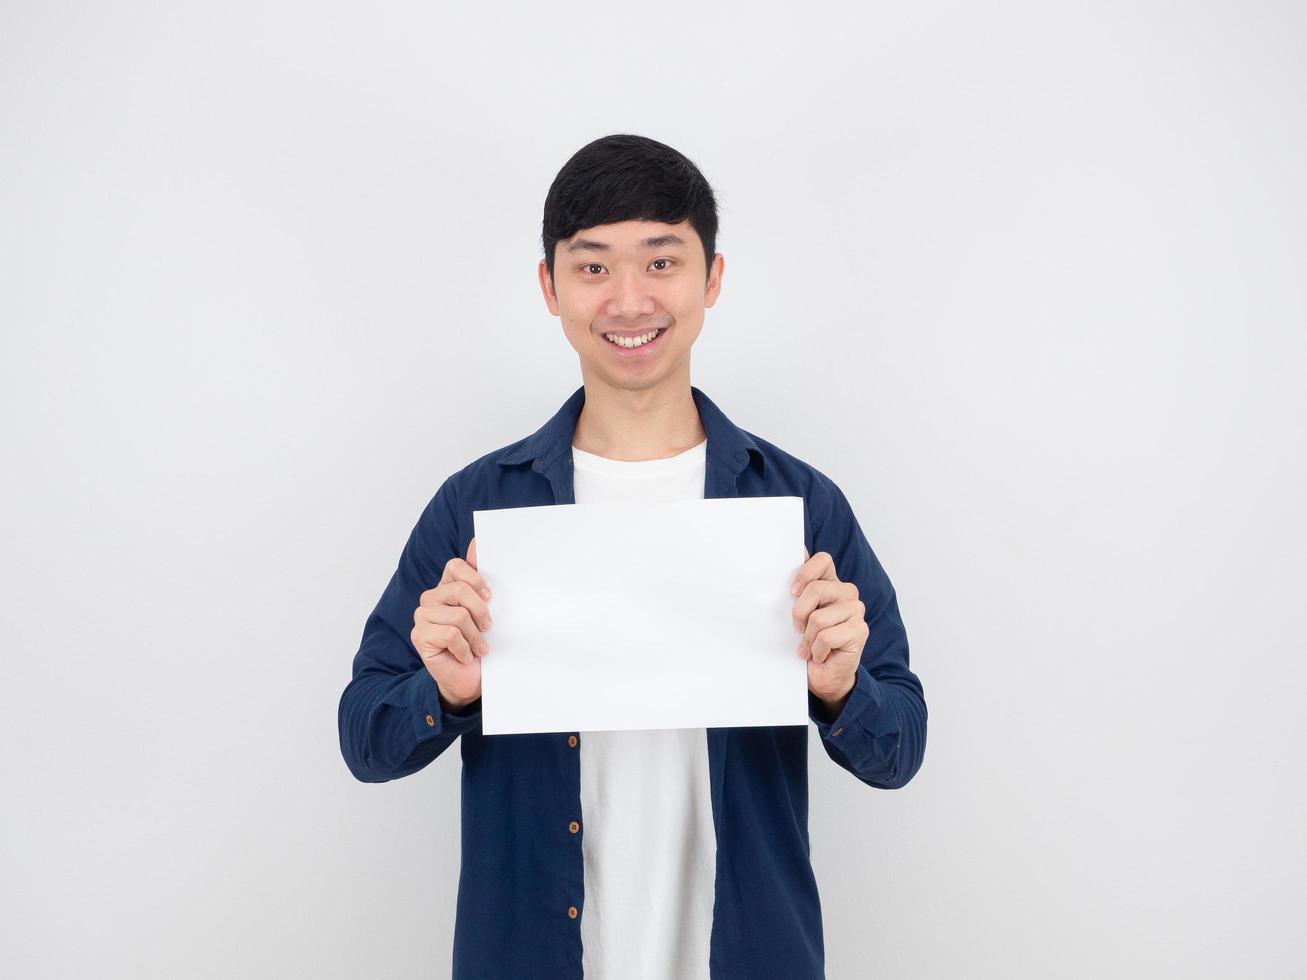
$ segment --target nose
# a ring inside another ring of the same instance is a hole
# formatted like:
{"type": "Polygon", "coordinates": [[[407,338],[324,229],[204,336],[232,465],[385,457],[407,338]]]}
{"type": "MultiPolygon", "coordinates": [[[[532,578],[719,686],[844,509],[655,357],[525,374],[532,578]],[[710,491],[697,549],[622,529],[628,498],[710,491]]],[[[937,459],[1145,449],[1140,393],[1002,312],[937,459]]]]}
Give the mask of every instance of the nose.
{"type": "Polygon", "coordinates": [[[656,313],[656,307],[643,279],[639,273],[628,269],[612,279],[612,293],[608,301],[606,313],[610,318],[637,321],[656,313]]]}

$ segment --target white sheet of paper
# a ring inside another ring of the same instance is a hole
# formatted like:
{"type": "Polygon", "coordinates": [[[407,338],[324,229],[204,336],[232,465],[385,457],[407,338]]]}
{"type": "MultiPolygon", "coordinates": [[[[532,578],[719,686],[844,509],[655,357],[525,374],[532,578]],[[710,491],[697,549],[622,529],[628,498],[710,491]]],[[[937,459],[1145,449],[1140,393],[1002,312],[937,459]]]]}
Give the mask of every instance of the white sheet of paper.
{"type": "Polygon", "coordinates": [[[793,629],[790,584],[804,560],[803,498],[786,496],[679,500],[644,504],[561,504],[473,511],[478,568],[493,592],[489,605],[494,624],[484,635],[492,650],[482,661],[482,734],[808,724],[807,665],[795,652],[801,636],[793,629]]]}

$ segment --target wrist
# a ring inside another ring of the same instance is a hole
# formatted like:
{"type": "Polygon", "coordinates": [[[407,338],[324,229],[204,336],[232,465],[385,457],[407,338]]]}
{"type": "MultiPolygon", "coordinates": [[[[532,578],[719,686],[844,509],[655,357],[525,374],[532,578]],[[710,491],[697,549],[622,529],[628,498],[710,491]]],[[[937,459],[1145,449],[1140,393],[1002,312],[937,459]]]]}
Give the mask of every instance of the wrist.
{"type": "Polygon", "coordinates": [[[837,696],[825,696],[814,692],[814,696],[820,705],[820,709],[824,716],[824,721],[831,722],[838,718],[849,700],[854,685],[850,684],[848,688],[841,694],[837,696]]]}
{"type": "Polygon", "coordinates": [[[453,713],[458,713],[463,711],[478,699],[474,698],[463,700],[447,697],[437,684],[439,704],[442,710],[453,713]]]}

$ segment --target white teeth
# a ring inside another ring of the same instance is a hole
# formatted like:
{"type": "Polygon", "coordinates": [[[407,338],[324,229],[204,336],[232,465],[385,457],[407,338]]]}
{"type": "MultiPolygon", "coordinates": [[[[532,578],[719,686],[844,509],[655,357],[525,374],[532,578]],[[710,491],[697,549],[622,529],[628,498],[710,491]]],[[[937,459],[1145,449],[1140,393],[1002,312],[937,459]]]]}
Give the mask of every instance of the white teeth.
{"type": "Polygon", "coordinates": [[[655,330],[649,333],[632,338],[624,338],[617,335],[609,334],[604,335],[607,340],[618,345],[627,348],[633,348],[641,346],[655,338],[660,331],[655,330]]]}

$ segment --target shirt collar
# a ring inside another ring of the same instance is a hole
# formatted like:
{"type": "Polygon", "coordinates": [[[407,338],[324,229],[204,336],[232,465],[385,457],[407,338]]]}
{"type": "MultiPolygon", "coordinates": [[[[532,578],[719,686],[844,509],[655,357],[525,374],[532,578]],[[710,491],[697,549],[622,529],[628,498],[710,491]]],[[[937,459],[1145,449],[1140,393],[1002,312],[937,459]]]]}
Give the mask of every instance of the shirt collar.
{"type": "MultiPolygon", "coordinates": [[[[549,420],[514,449],[501,456],[498,461],[503,466],[534,460],[533,469],[544,471],[561,455],[571,449],[575,426],[585,400],[585,389],[583,384],[569,397],[549,420]]],[[[760,472],[765,473],[763,453],[749,433],[735,426],[707,395],[697,387],[691,386],[691,393],[707,436],[707,454],[716,457],[736,473],[742,471],[751,453],[757,457],[760,472]]]]}

